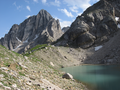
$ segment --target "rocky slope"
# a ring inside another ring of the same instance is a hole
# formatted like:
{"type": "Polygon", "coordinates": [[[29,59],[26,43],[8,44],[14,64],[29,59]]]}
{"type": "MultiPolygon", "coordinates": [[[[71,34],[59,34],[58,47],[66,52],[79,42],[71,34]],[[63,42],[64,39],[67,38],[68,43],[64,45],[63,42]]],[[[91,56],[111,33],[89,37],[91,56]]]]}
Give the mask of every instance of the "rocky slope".
{"type": "Polygon", "coordinates": [[[60,26],[59,20],[55,20],[47,11],[42,9],[37,15],[33,16],[30,17],[21,23],[20,25],[14,24],[8,33],[9,34],[6,34],[4,38],[0,39],[0,44],[13,51],[20,53],[39,44],[50,43],[57,40],[63,33],[60,26]]]}
{"type": "Polygon", "coordinates": [[[72,24],[70,28],[62,37],[56,45],[72,46],[84,48],[88,48],[94,45],[99,45],[104,43],[110,39],[114,34],[114,33],[118,31],[118,22],[116,21],[116,17],[120,18],[120,1],[118,0],[101,0],[95,4],[84,11],[82,15],[77,17],[76,19],[72,24]]]}
{"type": "MultiPolygon", "coordinates": [[[[62,76],[64,73],[57,69],[58,68],[56,67],[61,65],[59,63],[55,63],[58,61],[54,58],[54,59],[51,56],[50,60],[53,59],[52,61],[50,61],[47,59],[51,54],[57,56],[57,59],[61,58],[65,60],[64,63],[64,64],[67,63],[67,58],[66,58],[61,55],[63,51],[65,53],[64,49],[61,49],[60,53],[57,48],[52,46],[50,46],[42,45],[42,48],[39,48],[39,50],[37,50],[29,54],[20,55],[20,54],[13,52],[5,48],[0,45],[0,82],[0,90],[87,90],[87,88],[81,83],[74,80],[62,78],[62,76]],[[47,55],[45,58],[45,54],[47,50],[47,55]],[[37,55],[41,55],[40,57],[37,55]],[[42,51],[41,52],[41,53],[38,52],[42,51]],[[43,55],[44,57],[42,57],[43,55]],[[52,52],[54,53],[51,53],[52,52]]],[[[34,50],[35,48],[31,49],[34,50]]],[[[39,47],[41,47],[40,45],[39,47]]]]}

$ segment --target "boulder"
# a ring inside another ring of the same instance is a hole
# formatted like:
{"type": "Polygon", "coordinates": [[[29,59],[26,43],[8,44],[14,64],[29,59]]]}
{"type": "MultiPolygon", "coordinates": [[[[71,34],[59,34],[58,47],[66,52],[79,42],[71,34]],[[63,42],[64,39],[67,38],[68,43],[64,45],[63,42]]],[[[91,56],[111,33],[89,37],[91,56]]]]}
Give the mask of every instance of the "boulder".
{"type": "Polygon", "coordinates": [[[73,79],[73,76],[71,74],[67,73],[66,73],[61,77],[64,78],[69,79],[73,79]]]}
{"type": "Polygon", "coordinates": [[[50,62],[50,65],[54,67],[55,65],[54,66],[53,62],[50,62]]]}

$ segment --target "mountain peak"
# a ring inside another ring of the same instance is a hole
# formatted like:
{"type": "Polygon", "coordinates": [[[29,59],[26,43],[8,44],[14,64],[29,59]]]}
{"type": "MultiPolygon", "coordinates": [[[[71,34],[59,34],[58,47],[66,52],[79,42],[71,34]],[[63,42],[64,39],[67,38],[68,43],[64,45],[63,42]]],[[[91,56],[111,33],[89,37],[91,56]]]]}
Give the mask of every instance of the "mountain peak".
{"type": "Polygon", "coordinates": [[[41,8],[40,12],[48,12],[46,10],[42,9],[41,8]]]}
{"type": "Polygon", "coordinates": [[[15,51],[19,53],[21,53],[28,49],[29,49],[39,44],[46,44],[51,43],[55,41],[59,38],[60,38],[63,33],[60,27],[59,21],[54,19],[46,10],[42,9],[37,15],[33,16],[32,16],[29,18],[25,20],[19,25],[14,24],[7,35],[2,39],[0,39],[0,44],[11,50],[15,51]]]}
{"type": "Polygon", "coordinates": [[[50,15],[51,14],[46,11],[47,10],[41,9],[39,13],[37,14],[39,15],[48,16],[52,18],[52,16],[50,15]]]}

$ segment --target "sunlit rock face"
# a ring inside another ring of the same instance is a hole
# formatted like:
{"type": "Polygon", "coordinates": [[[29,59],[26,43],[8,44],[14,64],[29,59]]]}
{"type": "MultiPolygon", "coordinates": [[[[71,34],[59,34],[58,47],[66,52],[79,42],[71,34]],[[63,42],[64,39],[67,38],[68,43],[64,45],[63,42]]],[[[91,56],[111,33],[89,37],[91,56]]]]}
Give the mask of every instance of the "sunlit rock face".
{"type": "Polygon", "coordinates": [[[20,25],[14,24],[8,33],[8,34],[5,35],[4,38],[0,39],[0,44],[11,50],[21,53],[22,52],[35,46],[39,44],[46,44],[51,43],[55,41],[62,36],[63,33],[60,26],[59,20],[55,20],[47,11],[42,9],[37,15],[33,16],[30,17],[21,23],[20,25]]]}

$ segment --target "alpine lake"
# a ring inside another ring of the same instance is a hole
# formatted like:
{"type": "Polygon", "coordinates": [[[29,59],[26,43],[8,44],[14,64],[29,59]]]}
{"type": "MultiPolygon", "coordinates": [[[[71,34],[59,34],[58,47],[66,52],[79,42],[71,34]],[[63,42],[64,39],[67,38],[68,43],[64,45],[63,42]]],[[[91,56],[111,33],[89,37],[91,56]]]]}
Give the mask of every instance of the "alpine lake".
{"type": "Polygon", "coordinates": [[[62,68],[61,70],[67,73],[71,73],[69,74],[73,75],[73,78],[81,82],[87,86],[90,90],[120,90],[120,65],[79,65],[81,66],[77,66],[62,68]]]}

